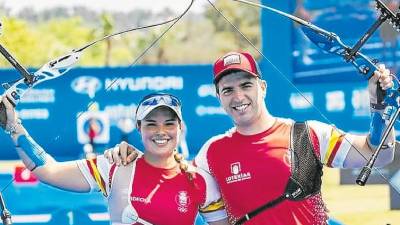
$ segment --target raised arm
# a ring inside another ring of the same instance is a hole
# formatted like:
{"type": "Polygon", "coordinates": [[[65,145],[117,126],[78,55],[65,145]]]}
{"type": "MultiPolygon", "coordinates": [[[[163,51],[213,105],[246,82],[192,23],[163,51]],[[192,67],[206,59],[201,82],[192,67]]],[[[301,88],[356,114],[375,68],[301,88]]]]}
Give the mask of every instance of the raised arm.
{"type": "MultiPolygon", "coordinates": [[[[378,71],[375,71],[374,76],[369,79],[368,86],[371,108],[372,119],[371,126],[375,129],[371,129],[369,135],[365,136],[361,136],[353,135],[352,147],[349,151],[344,162],[344,167],[349,168],[356,168],[364,166],[367,161],[376,149],[381,137],[381,133],[376,131],[377,130],[384,131],[388,121],[383,118],[384,107],[378,97],[378,89],[387,90],[393,86],[392,78],[388,69],[386,69],[384,65],[380,65],[378,71]]],[[[393,160],[394,155],[395,133],[393,128],[387,138],[375,164],[377,166],[383,166],[389,163],[393,160]]]]}
{"type": "Polygon", "coordinates": [[[60,162],[55,161],[53,157],[46,153],[42,147],[36,143],[23,126],[17,116],[14,108],[6,97],[2,97],[0,100],[0,104],[3,103],[6,108],[7,120],[5,127],[5,131],[9,133],[15,144],[17,151],[25,166],[37,176],[39,180],[43,182],[61,189],[78,192],[86,192],[90,191],[90,186],[81,172],[76,161],[60,162]]]}

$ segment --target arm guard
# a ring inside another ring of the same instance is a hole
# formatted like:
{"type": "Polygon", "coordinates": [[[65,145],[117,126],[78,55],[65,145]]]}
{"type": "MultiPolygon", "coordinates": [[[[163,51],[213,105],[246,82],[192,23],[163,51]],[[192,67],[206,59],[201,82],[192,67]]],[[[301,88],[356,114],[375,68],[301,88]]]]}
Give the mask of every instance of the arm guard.
{"type": "Polygon", "coordinates": [[[35,142],[31,137],[24,134],[19,136],[17,141],[18,145],[17,146],[17,150],[21,153],[20,156],[24,163],[27,168],[31,171],[40,166],[43,166],[46,162],[46,156],[47,154],[42,147],[35,142]]]}

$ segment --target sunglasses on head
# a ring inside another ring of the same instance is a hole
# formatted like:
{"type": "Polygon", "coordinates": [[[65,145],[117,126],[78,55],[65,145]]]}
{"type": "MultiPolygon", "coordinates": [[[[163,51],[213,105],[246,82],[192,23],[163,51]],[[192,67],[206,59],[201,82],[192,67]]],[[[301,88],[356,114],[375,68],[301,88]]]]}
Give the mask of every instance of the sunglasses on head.
{"type": "Polygon", "coordinates": [[[157,105],[161,103],[163,103],[167,105],[175,107],[177,106],[181,106],[181,104],[180,100],[176,97],[170,94],[150,94],[152,95],[145,96],[141,102],[140,101],[139,106],[148,106],[157,105]]]}

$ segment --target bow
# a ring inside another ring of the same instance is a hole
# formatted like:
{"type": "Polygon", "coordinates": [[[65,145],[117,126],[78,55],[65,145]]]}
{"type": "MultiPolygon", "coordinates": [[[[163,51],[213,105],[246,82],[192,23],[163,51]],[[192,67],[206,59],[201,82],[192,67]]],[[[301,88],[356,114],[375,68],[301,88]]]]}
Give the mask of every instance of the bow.
{"type": "MultiPolygon", "coordinates": [[[[376,0],[377,8],[381,13],[380,17],[378,19],[356,44],[353,48],[348,46],[343,43],[338,35],[332,32],[327,31],[311,23],[294,16],[264,5],[258,4],[244,0],[233,0],[266,9],[267,9],[286,17],[301,25],[304,33],[309,39],[313,43],[326,52],[342,57],[346,62],[351,63],[364,78],[368,79],[372,77],[375,70],[379,70],[375,61],[370,59],[359,51],[362,46],[384,21],[389,20],[398,31],[400,30],[400,19],[379,0],[376,0]]],[[[364,186],[371,172],[373,165],[376,160],[381,149],[400,112],[399,97],[400,99],[399,85],[399,81],[395,80],[393,87],[384,92],[382,89],[378,88],[378,96],[385,96],[382,102],[386,105],[385,110],[385,115],[388,119],[390,118],[388,126],[386,129],[376,150],[367,164],[362,170],[355,183],[364,186]]],[[[373,129],[371,133],[376,132],[373,129]]]]}
{"type": "MultiPolygon", "coordinates": [[[[100,42],[115,36],[138,30],[150,28],[172,23],[169,27],[164,30],[158,37],[154,39],[144,51],[138,55],[129,67],[134,66],[169,30],[187,13],[194,3],[194,0],[190,0],[190,3],[186,9],[179,15],[166,21],[145,26],[132,28],[111,34],[91,42],[78,49],[74,50],[70,53],[50,61],[45,64],[38,70],[32,74],[27,71],[0,43],[0,52],[15,68],[21,74],[22,78],[16,81],[8,82],[1,84],[5,91],[1,96],[6,96],[15,107],[21,98],[26,92],[29,89],[45,81],[57,78],[68,72],[79,60],[84,50],[100,42]]],[[[16,179],[14,178],[0,191],[1,209],[2,214],[1,217],[4,224],[12,224],[6,222],[11,220],[11,215],[6,208],[1,193],[16,179]]],[[[0,126],[5,128],[7,119],[4,103],[0,103],[0,126]]],[[[118,79],[116,79],[105,89],[108,90],[116,83],[118,79]]],[[[87,105],[88,107],[95,102],[93,101],[87,105]]],[[[1,33],[1,24],[0,22],[0,35],[1,33]]],[[[83,114],[79,114],[78,117],[83,114]]]]}
{"type": "MultiPolygon", "coordinates": [[[[381,15],[378,20],[357,43],[353,49],[347,46],[340,40],[339,36],[331,32],[325,30],[309,22],[303,20],[290,14],[281,11],[274,8],[244,0],[232,0],[239,2],[269,10],[288,18],[301,25],[304,33],[312,42],[325,51],[341,57],[347,62],[351,63],[364,78],[368,79],[372,76],[374,71],[377,67],[374,60],[370,60],[367,56],[363,55],[359,50],[372,34],[387,18],[399,32],[400,29],[400,18],[399,13],[396,15],[389,10],[380,0],[376,0],[378,10],[381,11],[381,15]]],[[[288,82],[313,108],[317,110],[322,117],[328,121],[330,121],[322,112],[305,97],[292,81],[277,68],[229,19],[209,0],[207,0],[212,7],[261,55],[279,74],[285,78],[288,82]]],[[[386,96],[384,102],[387,106],[385,112],[388,112],[391,117],[390,126],[392,126],[400,112],[399,101],[399,82],[397,79],[394,83],[394,87],[386,91],[386,96]]],[[[358,177],[356,182],[360,185],[364,185],[371,171],[373,164],[377,157],[379,150],[373,154],[373,155],[358,177]]],[[[378,146],[378,149],[382,147],[384,141],[389,133],[390,129],[386,129],[378,146]]],[[[399,194],[400,191],[377,169],[376,170],[399,194]]],[[[355,149],[362,155],[356,148],[355,149]]]]}

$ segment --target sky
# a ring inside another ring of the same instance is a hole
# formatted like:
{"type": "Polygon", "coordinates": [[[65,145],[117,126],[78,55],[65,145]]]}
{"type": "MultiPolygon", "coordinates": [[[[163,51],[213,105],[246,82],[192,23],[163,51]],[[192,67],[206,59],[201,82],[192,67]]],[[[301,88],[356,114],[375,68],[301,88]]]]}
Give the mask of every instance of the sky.
{"type": "MultiPolygon", "coordinates": [[[[31,7],[37,10],[45,9],[54,7],[59,6],[85,6],[101,11],[105,10],[126,12],[136,8],[152,10],[156,12],[168,7],[176,11],[180,12],[184,10],[190,4],[190,0],[0,0],[0,4],[12,9],[13,13],[25,7],[31,7]]],[[[204,5],[208,4],[207,0],[195,0],[193,7],[191,11],[201,12],[204,5]]]]}

